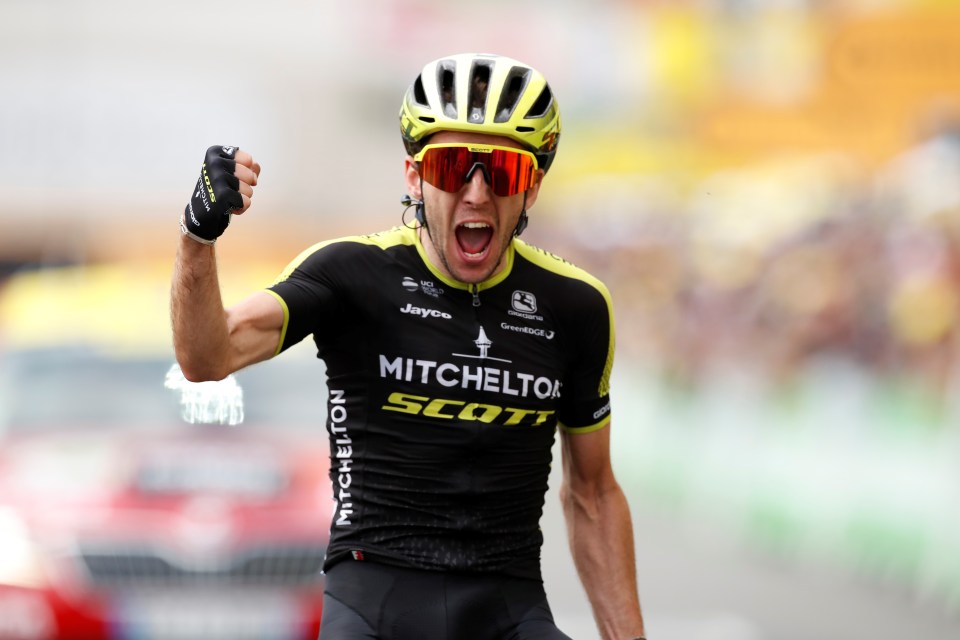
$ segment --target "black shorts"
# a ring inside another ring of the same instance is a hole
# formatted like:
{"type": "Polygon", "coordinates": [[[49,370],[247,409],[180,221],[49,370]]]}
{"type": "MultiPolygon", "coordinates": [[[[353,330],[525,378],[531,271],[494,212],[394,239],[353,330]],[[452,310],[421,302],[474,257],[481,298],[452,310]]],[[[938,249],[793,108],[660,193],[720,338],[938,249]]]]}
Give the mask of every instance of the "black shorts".
{"type": "Polygon", "coordinates": [[[555,626],[542,584],[538,581],[495,575],[449,573],[402,568],[370,562],[347,561],[336,564],[327,572],[320,639],[325,640],[572,640],[555,626]]]}

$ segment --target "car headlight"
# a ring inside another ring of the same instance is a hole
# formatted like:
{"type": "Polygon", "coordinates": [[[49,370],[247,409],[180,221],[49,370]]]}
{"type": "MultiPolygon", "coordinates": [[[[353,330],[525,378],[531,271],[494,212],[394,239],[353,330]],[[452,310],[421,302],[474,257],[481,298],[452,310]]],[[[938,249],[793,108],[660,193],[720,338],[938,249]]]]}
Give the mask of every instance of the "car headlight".
{"type": "Polygon", "coordinates": [[[47,581],[43,570],[39,553],[31,538],[29,530],[23,519],[13,510],[8,507],[0,507],[0,585],[36,588],[44,586],[47,581]]]}

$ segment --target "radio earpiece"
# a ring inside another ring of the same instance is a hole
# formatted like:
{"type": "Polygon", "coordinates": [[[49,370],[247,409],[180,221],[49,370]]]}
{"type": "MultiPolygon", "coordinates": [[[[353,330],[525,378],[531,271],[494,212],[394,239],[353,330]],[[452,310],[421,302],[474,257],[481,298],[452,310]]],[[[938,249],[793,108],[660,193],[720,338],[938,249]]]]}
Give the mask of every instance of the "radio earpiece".
{"type": "Polygon", "coordinates": [[[416,206],[415,213],[415,218],[419,224],[426,227],[426,222],[424,208],[424,202],[421,200],[415,199],[408,195],[404,195],[401,199],[401,204],[408,208],[412,206],[416,206]]]}

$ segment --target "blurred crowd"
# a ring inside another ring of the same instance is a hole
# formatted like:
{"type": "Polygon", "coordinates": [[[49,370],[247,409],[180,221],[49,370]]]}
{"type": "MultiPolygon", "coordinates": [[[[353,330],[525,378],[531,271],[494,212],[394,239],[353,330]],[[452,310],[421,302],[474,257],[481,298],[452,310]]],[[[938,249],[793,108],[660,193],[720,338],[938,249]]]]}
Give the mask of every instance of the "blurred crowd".
{"type": "Polygon", "coordinates": [[[952,386],[960,381],[960,179],[960,130],[947,127],[878,169],[863,172],[842,156],[830,155],[712,176],[698,182],[682,196],[664,196],[647,187],[625,192],[621,202],[605,211],[590,211],[591,197],[560,226],[540,232],[545,245],[604,279],[611,289],[618,318],[618,353],[629,361],[644,363],[670,382],[692,390],[733,372],[751,374],[772,392],[786,390],[825,362],[855,368],[876,381],[911,390],[933,411],[948,412],[952,386]]]}

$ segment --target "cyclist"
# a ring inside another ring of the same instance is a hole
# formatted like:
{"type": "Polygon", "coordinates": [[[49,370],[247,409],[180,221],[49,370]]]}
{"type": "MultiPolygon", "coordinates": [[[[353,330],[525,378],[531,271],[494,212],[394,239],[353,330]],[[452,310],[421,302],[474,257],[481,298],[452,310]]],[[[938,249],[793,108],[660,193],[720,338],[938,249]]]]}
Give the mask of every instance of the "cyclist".
{"type": "Polygon", "coordinates": [[[540,572],[541,518],[556,429],[561,431],[564,475],[561,494],[575,564],[604,639],[633,639],[644,633],[636,583],[632,527],[627,503],[611,469],[609,384],[614,336],[609,294],[603,284],[580,269],[519,239],[557,149],[561,117],[549,86],[538,71],[516,60],[488,54],[459,54],[428,62],[406,93],[400,111],[408,205],[415,208],[414,221],[383,233],[320,242],[293,260],[274,285],[225,310],[219,294],[214,245],[234,214],[248,210],[261,168],[248,153],[235,147],[211,147],[183,217],[171,297],[175,352],[185,376],[193,381],[216,379],[276,355],[311,334],[327,370],[331,478],[336,503],[325,567],[326,581],[321,637],[334,640],[563,639],[547,603],[540,572]]]}

